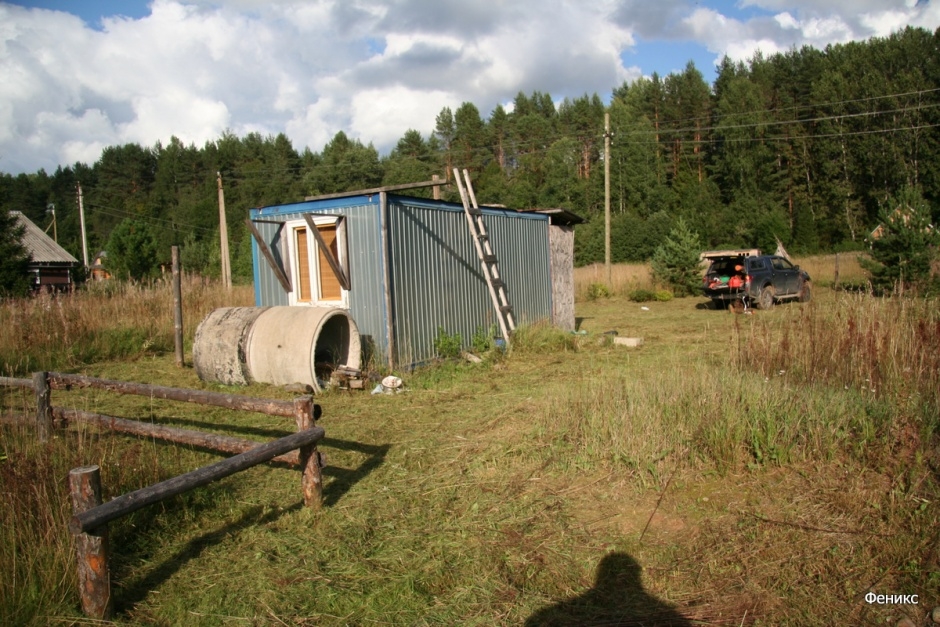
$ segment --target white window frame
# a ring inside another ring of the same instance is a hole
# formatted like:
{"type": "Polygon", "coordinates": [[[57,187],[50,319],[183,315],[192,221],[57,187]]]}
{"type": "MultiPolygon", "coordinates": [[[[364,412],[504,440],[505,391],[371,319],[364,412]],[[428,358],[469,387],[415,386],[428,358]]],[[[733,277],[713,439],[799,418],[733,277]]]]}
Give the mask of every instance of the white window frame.
{"type": "MultiPolygon", "coordinates": [[[[290,262],[290,273],[292,289],[288,296],[290,306],[330,306],[348,309],[348,291],[340,286],[341,300],[325,300],[321,298],[319,247],[316,239],[311,232],[305,219],[285,221],[284,236],[290,262]],[[300,228],[306,229],[307,249],[307,262],[309,270],[311,300],[307,302],[299,301],[300,283],[299,263],[303,261],[299,259],[296,247],[296,230],[300,228]]],[[[338,261],[342,268],[348,268],[348,258],[346,242],[346,221],[335,215],[323,216],[311,215],[314,225],[318,227],[322,225],[336,225],[338,261]]],[[[324,272],[333,272],[327,265],[324,272]]]]}

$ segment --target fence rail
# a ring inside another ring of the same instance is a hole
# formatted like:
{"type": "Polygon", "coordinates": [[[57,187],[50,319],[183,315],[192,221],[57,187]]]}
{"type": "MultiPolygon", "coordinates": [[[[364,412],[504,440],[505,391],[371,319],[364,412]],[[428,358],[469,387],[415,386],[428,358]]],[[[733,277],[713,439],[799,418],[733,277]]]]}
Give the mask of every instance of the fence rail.
{"type": "MultiPolygon", "coordinates": [[[[225,453],[238,454],[243,453],[255,447],[258,443],[240,438],[192,430],[188,430],[125,419],[98,413],[53,407],[53,415],[56,423],[83,423],[93,425],[113,431],[146,437],[179,444],[186,444],[225,453]]],[[[299,454],[295,451],[267,460],[294,466],[299,464],[299,454]]]]}
{"type": "Polygon", "coordinates": [[[73,388],[94,388],[129,395],[134,395],[214,406],[235,410],[250,411],[277,416],[294,417],[294,406],[293,402],[257,398],[199,390],[168,387],[96,378],[73,374],[47,373],[51,389],[66,390],[73,388]]]}
{"type": "Polygon", "coordinates": [[[0,386],[7,387],[14,387],[31,388],[33,387],[33,383],[32,379],[5,377],[0,377],[0,386]]]}
{"type": "Polygon", "coordinates": [[[102,504],[99,467],[95,466],[78,467],[70,472],[69,481],[74,514],[68,527],[75,537],[78,565],[79,585],[83,611],[93,619],[109,620],[114,612],[111,590],[107,526],[109,522],[167,498],[181,494],[268,461],[279,461],[301,469],[301,485],[305,506],[318,509],[322,503],[321,458],[315,446],[326,434],[315,422],[321,416],[321,408],[308,396],[283,401],[103,379],[69,374],[38,372],[29,379],[0,377],[0,386],[33,388],[36,399],[35,424],[40,441],[47,440],[56,424],[66,426],[71,422],[92,424],[115,431],[189,444],[236,455],[171,479],[128,493],[102,504]],[[68,390],[73,388],[94,388],[125,394],[192,403],[294,418],[299,432],[267,443],[260,443],[232,437],[156,425],[95,413],[52,406],[52,390],[68,390]]]}
{"type": "Polygon", "coordinates": [[[272,459],[284,453],[319,441],[325,433],[322,427],[314,427],[253,448],[248,451],[227,459],[156,484],[120,496],[86,511],[74,514],[70,524],[70,531],[76,534],[96,529],[114,520],[150,505],[229,476],[272,459]]]}

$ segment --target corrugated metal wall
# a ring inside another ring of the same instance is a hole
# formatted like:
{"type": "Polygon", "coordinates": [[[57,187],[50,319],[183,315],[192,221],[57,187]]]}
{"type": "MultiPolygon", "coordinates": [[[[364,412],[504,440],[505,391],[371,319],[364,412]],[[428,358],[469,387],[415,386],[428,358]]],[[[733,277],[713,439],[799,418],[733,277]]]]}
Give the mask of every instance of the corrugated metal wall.
{"type": "MultiPolygon", "coordinates": [[[[405,366],[427,361],[436,356],[433,344],[440,327],[450,334],[459,333],[467,346],[477,328],[488,328],[497,321],[462,207],[457,205],[402,196],[388,195],[390,272],[395,364],[405,366]]],[[[307,202],[252,210],[251,217],[274,254],[286,258],[279,225],[260,220],[284,222],[302,218],[304,212],[346,216],[347,242],[351,288],[349,295],[350,312],[365,342],[374,345],[375,364],[386,364],[388,353],[380,194],[339,199],[307,202]]],[[[484,209],[484,219],[518,325],[552,318],[552,302],[549,254],[548,216],[484,209]]],[[[289,299],[253,241],[256,305],[287,305],[289,299]]]]}
{"type": "MultiPolygon", "coordinates": [[[[346,216],[346,240],[351,290],[349,296],[350,314],[358,326],[364,349],[367,353],[371,350],[377,364],[385,364],[388,348],[379,213],[379,195],[368,197],[357,197],[326,201],[316,201],[252,210],[251,217],[256,220],[289,221],[303,218],[304,212],[346,216]],[[372,348],[365,350],[370,343],[372,348]]],[[[260,252],[257,243],[253,241],[253,258],[255,277],[256,306],[288,305],[288,297],[260,252]]],[[[271,249],[284,259],[286,240],[280,239],[279,225],[256,221],[256,226],[271,249]]]]}
{"type": "MultiPolygon", "coordinates": [[[[477,328],[487,328],[496,323],[496,317],[462,208],[404,197],[389,196],[390,251],[396,362],[400,364],[413,364],[432,359],[435,354],[433,344],[440,327],[450,334],[459,333],[467,346],[477,328]]],[[[484,219],[518,325],[551,318],[551,283],[549,263],[548,217],[541,215],[486,209],[484,219]]]]}

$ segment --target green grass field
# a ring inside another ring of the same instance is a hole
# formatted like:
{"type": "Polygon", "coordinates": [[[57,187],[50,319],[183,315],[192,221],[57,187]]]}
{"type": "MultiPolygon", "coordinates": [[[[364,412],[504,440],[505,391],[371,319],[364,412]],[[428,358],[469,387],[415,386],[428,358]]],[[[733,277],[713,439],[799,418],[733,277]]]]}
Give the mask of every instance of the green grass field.
{"type": "MultiPolygon", "coordinates": [[[[813,301],[740,316],[710,309],[703,298],[637,304],[620,295],[577,303],[580,336],[535,327],[521,330],[508,355],[490,355],[482,365],[451,361],[403,376],[406,391],[393,396],[335,390],[319,396],[326,433],[325,508],[314,512],[302,506],[299,472],[264,465],[110,524],[117,623],[148,625],[893,625],[906,615],[922,626],[940,599],[940,444],[937,413],[940,384],[940,319],[935,302],[883,300],[818,286],[813,301]],[[917,607],[866,604],[868,594],[919,594],[917,607]],[[638,349],[614,345],[608,331],[645,340],[638,349]]],[[[7,506],[0,512],[0,624],[84,624],[79,607],[65,478],[71,467],[100,463],[106,493],[111,497],[218,460],[218,454],[75,427],[41,446],[26,427],[6,425],[0,432],[0,481],[7,506]]],[[[53,404],[266,441],[294,431],[288,420],[108,394],[55,391],[53,404]]],[[[135,350],[131,356],[76,368],[86,375],[204,389],[191,369],[176,369],[171,350],[135,350]]],[[[19,391],[1,390],[5,415],[30,410],[33,400],[19,391]]],[[[209,389],[287,399],[286,391],[265,386],[209,389]]]]}

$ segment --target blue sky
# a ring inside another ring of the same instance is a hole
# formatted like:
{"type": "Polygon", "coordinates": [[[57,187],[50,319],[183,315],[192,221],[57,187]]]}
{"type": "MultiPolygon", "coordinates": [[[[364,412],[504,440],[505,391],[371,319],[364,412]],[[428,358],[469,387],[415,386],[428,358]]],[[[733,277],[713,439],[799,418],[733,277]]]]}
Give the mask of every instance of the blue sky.
{"type": "Polygon", "coordinates": [[[33,7],[71,13],[80,17],[91,27],[98,28],[103,17],[124,16],[136,19],[143,18],[150,14],[149,2],[130,0],[32,0],[25,2],[11,2],[26,7],[33,7]]]}
{"type": "Polygon", "coordinates": [[[410,127],[429,135],[439,110],[472,101],[485,116],[498,104],[508,105],[518,92],[547,91],[557,100],[595,93],[607,100],[613,88],[642,76],[681,71],[691,59],[709,83],[715,79],[715,64],[723,55],[745,61],[759,50],[766,55],[805,45],[817,47],[887,35],[910,24],[935,30],[940,24],[937,0],[263,0],[0,0],[0,171],[18,173],[96,160],[105,146],[131,142],[149,146],[174,136],[199,145],[226,132],[286,133],[296,148],[318,151],[340,130],[386,153],[410,127]]]}

